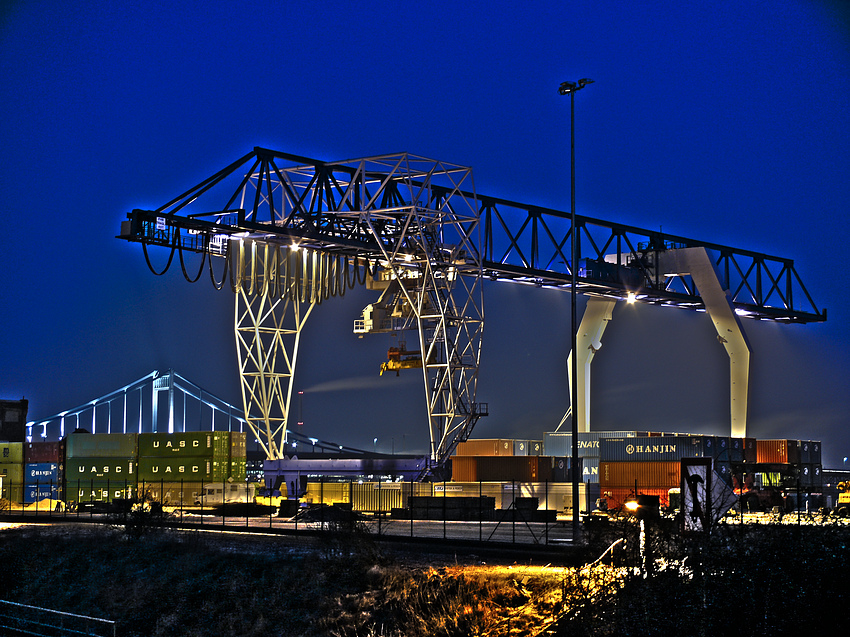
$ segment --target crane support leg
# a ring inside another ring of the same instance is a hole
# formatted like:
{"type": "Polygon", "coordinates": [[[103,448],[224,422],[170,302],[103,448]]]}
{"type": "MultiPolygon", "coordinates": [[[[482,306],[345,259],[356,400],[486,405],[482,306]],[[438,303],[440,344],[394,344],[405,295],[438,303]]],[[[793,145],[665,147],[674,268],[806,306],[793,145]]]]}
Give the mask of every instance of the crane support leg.
{"type": "Polygon", "coordinates": [[[659,270],[663,275],[678,276],[689,274],[697,288],[716,330],[718,340],[726,350],[730,360],[731,437],[746,437],[749,364],[751,349],[742,328],[740,321],[733,308],[727,293],[723,289],[719,278],[704,247],[671,249],[659,254],[658,265],[659,270]]]}
{"type": "MultiPolygon", "coordinates": [[[[575,407],[571,406],[559,425],[558,430],[565,423],[569,413],[574,413],[577,420],[578,432],[590,432],[590,407],[591,365],[594,355],[602,347],[601,338],[608,324],[612,319],[613,309],[617,301],[613,299],[596,297],[589,297],[586,308],[577,332],[577,363],[578,403],[575,407]]],[[[569,388],[572,396],[572,359],[573,353],[571,352],[567,361],[569,388]]]]}

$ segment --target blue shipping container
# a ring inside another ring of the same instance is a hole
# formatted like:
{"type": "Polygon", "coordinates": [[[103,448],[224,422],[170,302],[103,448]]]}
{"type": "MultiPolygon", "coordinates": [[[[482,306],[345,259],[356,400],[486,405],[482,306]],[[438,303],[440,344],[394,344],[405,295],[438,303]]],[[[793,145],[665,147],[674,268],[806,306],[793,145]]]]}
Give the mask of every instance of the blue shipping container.
{"type": "Polygon", "coordinates": [[[702,457],[702,441],[697,436],[687,436],[676,435],[672,436],[623,438],[600,438],[600,461],[605,462],[673,461],[693,457],[702,457]]]}
{"type": "Polygon", "coordinates": [[[58,485],[54,485],[52,489],[49,484],[35,486],[37,485],[25,486],[24,493],[24,503],[28,504],[47,499],[59,499],[59,489],[58,485]]]}
{"type": "Polygon", "coordinates": [[[26,483],[34,485],[39,484],[49,484],[52,482],[57,485],[59,481],[59,463],[29,463],[25,465],[24,475],[26,483]]]}
{"type": "MultiPolygon", "coordinates": [[[[600,431],[596,432],[578,432],[579,457],[599,457],[599,441],[603,438],[620,438],[635,437],[637,432],[616,431],[600,431]]],[[[572,457],[572,435],[568,432],[550,432],[544,433],[543,448],[543,454],[549,456],[572,457]]]]}

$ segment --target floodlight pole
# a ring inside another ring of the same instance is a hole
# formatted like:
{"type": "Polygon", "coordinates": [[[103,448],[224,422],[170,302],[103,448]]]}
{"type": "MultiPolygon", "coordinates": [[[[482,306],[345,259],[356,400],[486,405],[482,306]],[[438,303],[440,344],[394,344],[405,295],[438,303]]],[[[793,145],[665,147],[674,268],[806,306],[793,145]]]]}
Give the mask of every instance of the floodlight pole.
{"type": "Polygon", "coordinates": [[[579,476],[577,474],[578,460],[578,422],[577,351],[577,233],[575,197],[575,162],[574,99],[575,93],[594,81],[584,77],[577,82],[562,82],[559,88],[559,95],[570,95],[571,183],[571,227],[570,231],[571,241],[571,262],[570,267],[571,279],[571,365],[570,376],[572,420],[571,424],[572,442],[572,498],[573,518],[572,523],[573,541],[577,542],[580,538],[579,476]]]}

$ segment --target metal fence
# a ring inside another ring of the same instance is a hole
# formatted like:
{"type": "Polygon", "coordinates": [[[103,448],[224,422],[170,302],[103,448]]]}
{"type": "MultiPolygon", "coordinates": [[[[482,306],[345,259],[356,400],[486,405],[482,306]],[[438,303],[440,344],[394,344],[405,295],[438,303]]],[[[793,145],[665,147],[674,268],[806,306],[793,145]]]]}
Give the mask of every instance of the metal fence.
{"type": "MultiPolygon", "coordinates": [[[[569,541],[571,537],[572,483],[477,482],[461,483],[455,482],[421,483],[322,479],[308,484],[306,494],[298,501],[279,497],[254,499],[242,485],[236,490],[233,482],[188,482],[73,481],[58,491],[53,484],[37,485],[36,492],[55,494],[27,504],[10,504],[4,515],[100,522],[146,524],[184,528],[222,529],[285,533],[336,531],[360,531],[382,536],[531,544],[547,544],[569,541]]],[[[591,485],[581,484],[579,509],[585,511],[595,498],[591,485]]]]}

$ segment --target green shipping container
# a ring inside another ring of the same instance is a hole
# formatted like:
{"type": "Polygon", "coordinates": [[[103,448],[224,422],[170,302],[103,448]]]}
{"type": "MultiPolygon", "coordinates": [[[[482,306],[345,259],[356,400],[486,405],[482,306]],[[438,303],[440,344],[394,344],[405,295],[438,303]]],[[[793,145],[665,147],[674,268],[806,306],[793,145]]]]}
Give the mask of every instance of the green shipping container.
{"type": "Polygon", "coordinates": [[[226,480],[229,466],[227,461],[218,461],[211,458],[201,458],[187,457],[183,458],[141,457],[139,461],[139,468],[138,477],[139,481],[156,482],[163,480],[167,482],[176,482],[181,480],[190,481],[217,481],[226,480]]]}
{"type": "Polygon", "coordinates": [[[24,468],[22,464],[1,463],[0,466],[0,475],[3,478],[4,486],[23,486],[24,468]]]}
{"type": "Polygon", "coordinates": [[[116,483],[126,481],[135,484],[138,465],[135,458],[68,458],[64,465],[64,476],[67,483],[72,484],[79,480],[84,481],[89,481],[93,480],[106,482],[108,480],[116,483]]]}
{"type": "Polygon", "coordinates": [[[125,486],[114,482],[98,481],[88,481],[66,485],[66,501],[69,503],[73,502],[77,503],[84,502],[110,502],[114,499],[134,498],[138,492],[135,484],[125,486]]]}
{"type": "Polygon", "coordinates": [[[65,437],[65,458],[133,458],[138,455],[138,434],[98,434],[74,433],[65,437]]]}
{"type": "Polygon", "coordinates": [[[189,457],[204,458],[213,458],[217,460],[227,460],[230,456],[231,441],[229,432],[187,432],[170,434],[163,433],[139,434],[139,457],[178,458],[189,457]]]}
{"type": "Polygon", "coordinates": [[[244,432],[230,432],[231,443],[231,447],[230,451],[231,459],[245,459],[247,451],[247,434],[244,432]]]}
{"type": "Polygon", "coordinates": [[[247,462],[245,458],[241,458],[237,459],[231,459],[230,464],[230,471],[228,476],[235,480],[244,481],[247,475],[247,462]]]}
{"type": "Polygon", "coordinates": [[[4,442],[0,444],[0,463],[5,464],[23,464],[23,449],[24,443],[20,442],[4,442]]]}

